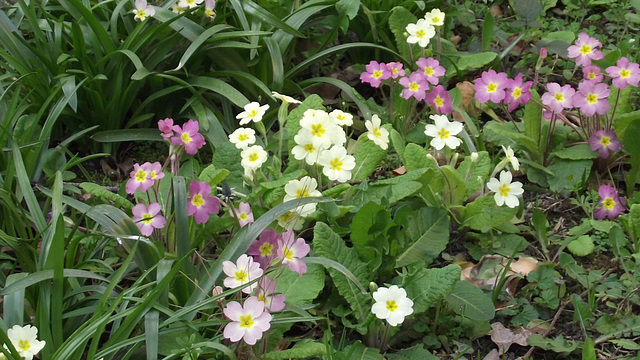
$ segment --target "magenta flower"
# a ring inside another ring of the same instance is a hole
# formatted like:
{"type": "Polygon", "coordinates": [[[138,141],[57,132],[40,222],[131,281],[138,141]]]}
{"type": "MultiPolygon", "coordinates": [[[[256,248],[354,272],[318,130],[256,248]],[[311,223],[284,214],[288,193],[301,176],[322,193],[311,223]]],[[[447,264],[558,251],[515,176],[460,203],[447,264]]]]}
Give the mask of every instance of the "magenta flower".
{"type": "Polygon", "coordinates": [[[508,79],[507,84],[507,88],[504,103],[509,104],[508,109],[509,113],[510,112],[514,111],[519,104],[526,105],[530,100],[532,96],[530,91],[530,87],[533,82],[529,81],[523,83],[523,78],[524,74],[520,73],[513,79],[508,79]]]}
{"type": "Polygon", "coordinates": [[[636,63],[630,63],[627,57],[623,57],[617,61],[617,66],[612,66],[605,68],[608,75],[613,78],[612,82],[613,86],[619,89],[625,89],[628,85],[637,86],[640,81],[640,65],[636,63]]]}
{"type": "Polygon", "coordinates": [[[439,64],[439,61],[433,58],[429,57],[430,58],[420,58],[416,63],[421,70],[426,80],[430,83],[434,85],[438,85],[440,76],[444,76],[446,71],[444,67],[439,64]]]}
{"type": "Polygon", "coordinates": [[[130,178],[125,185],[125,189],[128,194],[134,194],[139,187],[144,193],[150,188],[151,188],[154,182],[150,177],[149,171],[145,168],[144,164],[143,167],[136,163],[134,166],[134,170],[130,172],[130,178]]]}
{"type": "Polygon", "coordinates": [[[497,104],[504,100],[505,96],[505,90],[508,85],[508,76],[505,72],[497,73],[492,69],[482,73],[481,78],[476,79],[474,86],[476,92],[475,97],[480,103],[484,103],[490,100],[491,101],[497,104]]]}
{"type": "Polygon", "coordinates": [[[395,79],[399,77],[400,76],[404,76],[405,74],[405,70],[403,67],[403,63],[399,62],[391,62],[386,64],[387,69],[389,70],[391,74],[391,78],[395,79]]]}
{"type": "Polygon", "coordinates": [[[289,230],[282,234],[282,238],[278,242],[278,257],[282,259],[282,264],[285,264],[289,266],[290,270],[296,272],[301,275],[307,272],[307,267],[305,262],[301,259],[309,253],[310,247],[301,237],[294,241],[294,235],[293,230],[289,230]]]}
{"type": "Polygon", "coordinates": [[[156,180],[160,180],[165,177],[164,176],[164,172],[162,170],[162,165],[158,162],[151,163],[149,162],[145,162],[141,167],[148,173],[148,177],[155,182],[156,180]]]}
{"type": "Polygon", "coordinates": [[[450,114],[452,111],[452,106],[451,99],[447,90],[441,85],[436,85],[430,93],[427,93],[425,97],[425,101],[434,108],[437,114],[450,114]]]}
{"type": "Polygon", "coordinates": [[[601,51],[595,49],[603,45],[599,41],[594,38],[583,32],[579,34],[579,35],[574,45],[569,46],[568,51],[568,58],[576,58],[576,64],[583,66],[587,66],[591,65],[591,60],[598,60],[604,57],[601,51]]]}
{"type": "Polygon", "coordinates": [[[408,99],[412,96],[419,101],[424,100],[426,96],[426,92],[429,87],[428,83],[425,78],[422,74],[416,71],[416,72],[411,73],[409,77],[402,77],[399,82],[404,88],[401,93],[401,96],[406,99],[408,99]]]}
{"type": "Polygon", "coordinates": [[[247,254],[252,255],[255,261],[259,263],[263,269],[267,268],[276,255],[276,249],[278,245],[279,236],[273,228],[267,228],[260,234],[259,239],[253,242],[247,251],[247,254]]]}
{"type": "Polygon", "coordinates": [[[276,291],[276,283],[272,280],[266,276],[263,276],[258,282],[258,286],[256,291],[256,295],[259,300],[264,302],[265,306],[265,310],[269,312],[277,312],[283,310],[285,306],[285,295],[281,294],[273,295],[276,291]]]}
{"type": "Polygon", "coordinates": [[[583,75],[585,80],[591,80],[597,82],[601,82],[604,78],[605,77],[601,74],[601,70],[600,67],[593,65],[589,66],[587,66],[583,68],[583,75]]]}
{"type": "Polygon", "coordinates": [[[262,334],[270,328],[270,322],[272,318],[271,314],[265,311],[264,301],[260,301],[256,296],[251,296],[244,302],[244,306],[235,301],[229,302],[222,312],[233,322],[228,323],[223,332],[223,336],[233,342],[237,342],[243,339],[249,345],[254,345],[262,336],[262,334]]]}
{"type": "Polygon", "coordinates": [[[387,79],[391,77],[392,75],[391,71],[389,71],[385,63],[380,63],[372,60],[366,67],[366,72],[361,74],[360,79],[363,83],[369,83],[373,87],[379,87],[382,81],[387,79]]]}
{"type": "Polygon", "coordinates": [[[220,205],[220,200],[216,197],[210,196],[211,188],[206,182],[199,182],[193,179],[189,185],[189,194],[190,196],[188,200],[187,207],[188,215],[193,215],[196,223],[201,224],[206,223],[209,219],[209,215],[217,213],[220,205]]]}
{"type": "Polygon", "coordinates": [[[205,144],[205,140],[203,135],[199,134],[199,123],[193,120],[189,120],[181,127],[175,124],[172,129],[177,133],[171,138],[171,144],[175,146],[183,145],[186,153],[191,155],[195,155],[198,149],[202,148],[205,144]]]}
{"type": "Polygon", "coordinates": [[[164,216],[160,215],[161,207],[159,203],[155,202],[149,205],[148,207],[141,203],[136,205],[132,208],[133,217],[132,219],[136,224],[143,236],[150,236],[155,228],[159,229],[164,227],[166,223],[164,216]]]}
{"type": "Polygon", "coordinates": [[[173,127],[174,126],[172,118],[166,118],[163,120],[159,120],[158,123],[158,127],[161,132],[163,133],[161,135],[165,140],[170,141],[171,136],[174,136],[173,127]]]}
{"type": "Polygon", "coordinates": [[[601,158],[606,159],[610,156],[610,151],[617,152],[621,150],[622,146],[621,142],[617,138],[616,133],[612,130],[604,131],[606,130],[598,130],[588,140],[590,147],[591,151],[598,151],[598,156],[601,158]]]}
{"type": "MultiPolygon", "coordinates": [[[[236,288],[257,279],[263,275],[263,271],[258,263],[253,261],[253,258],[245,254],[240,256],[235,264],[230,261],[223,261],[223,271],[228,277],[224,279],[223,283],[226,288],[236,288]]],[[[257,287],[257,283],[253,283],[253,284],[242,289],[242,292],[249,294],[257,287]]]]}
{"type": "Polygon", "coordinates": [[[558,113],[562,112],[563,109],[567,109],[573,107],[572,102],[572,98],[576,91],[568,84],[562,87],[558,83],[552,82],[547,84],[547,88],[548,92],[544,93],[541,98],[544,105],[547,105],[552,112],[558,113]]]}
{"type": "MultiPolygon", "coordinates": [[[[254,222],[254,217],[249,204],[247,203],[241,202],[238,208],[234,209],[236,214],[237,214],[239,223],[241,227],[254,222]]],[[[235,217],[234,212],[231,208],[229,212],[231,217],[235,217]]]]}
{"type": "Polygon", "coordinates": [[[610,107],[607,97],[610,95],[610,90],[608,85],[604,83],[597,83],[594,81],[582,81],[579,85],[579,91],[573,95],[572,100],[574,106],[580,108],[580,111],[587,116],[592,116],[596,113],[600,115],[606,114],[610,107]]]}
{"type": "Polygon", "coordinates": [[[597,207],[594,211],[594,217],[597,219],[614,219],[623,213],[626,204],[624,198],[619,198],[617,190],[612,186],[608,184],[604,184],[599,187],[599,191],[598,191],[600,198],[597,207]]]}

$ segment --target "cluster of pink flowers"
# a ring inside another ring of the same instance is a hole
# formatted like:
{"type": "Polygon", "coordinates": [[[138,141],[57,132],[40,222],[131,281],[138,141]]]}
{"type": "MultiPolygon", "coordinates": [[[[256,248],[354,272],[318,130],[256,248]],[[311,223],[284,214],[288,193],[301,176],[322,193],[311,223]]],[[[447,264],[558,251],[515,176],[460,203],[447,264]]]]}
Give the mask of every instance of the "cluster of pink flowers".
{"type": "Polygon", "coordinates": [[[276,283],[265,275],[265,271],[274,265],[286,265],[293,271],[301,275],[307,272],[306,263],[301,259],[310,252],[310,246],[301,238],[295,239],[293,229],[278,235],[271,227],[262,232],[259,239],[252,244],[247,253],[240,256],[235,263],[230,261],[223,261],[223,272],[228,276],[224,280],[224,287],[233,288],[245,286],[241,291],[251,296],[245,300],[243,305],[235,301],[229,302],[223,312],[231,321],[225,328],[223,333],[224,337],[238,343],[242,338],[248,345],[254,345],[270,327],[271,313],[283,310],[285,306],[285,295],[276,293],[276,283]]]}
{"type": "Polygon", "coordinates": [[[416,63],[418,69],[407,76],[403,64],[398,62],[382,63],[375,61],[371,61],[366,67],[366,72],[362,73],[360,78],[363,83],[368,83],[374,87],[379,87],[383,81],[391,78],[393,82],[397,82],[404,87],[400,95],[407,100],[412,97],[419,101],[424,101],[432,107],[436,113],[441,114],[445,113],[449,115],[452,111],[451,99],[447,90],[442,85],[438,85],[441,77],[445,75],[445,68],[441,66],[438,60],[431,58],[420,58],[416,63]]]}
{"type": "Polygon", "coordinates": [[[174,146],[183,146],[187,154],[194,155],[196,154],[198,149],[202,148],[206,143],[203,135],[199,133],[199,122],[191,119],[184,123],[182,127],[173,124],[173,119],[167,118],[158,122],[158,127],[162,133],[162,137],[174,146]]]}
{"type": "Polygon", "coordinates": [[[130,172],[130,178],[125,185],[125,189],[128,194],[134,194],[139,189],[143,192],[147,191],[156,183],[154,182],[161,179],[165,176],[162,170],[162,165],[158,162],[151,163],[146,161],[144,164],[134,164],[134,170],[130,172]]]}
{"type": "Polygon", "coordinates": [[[508,111],[514,111],[518,105],[526,105],[530,100],[532,96],[530,89],[532,81],[523,82],[523,74],[518,74],[514,79],[509,79],[507,74],[503,72],[498,73],[494,70],[490,70],[482,73],[480,78],[476,79],[474,85],[475,93],[475,97],[480,103],[484,103],[488,101],[498,104],[503,103],[508,105],[508,111]]]}

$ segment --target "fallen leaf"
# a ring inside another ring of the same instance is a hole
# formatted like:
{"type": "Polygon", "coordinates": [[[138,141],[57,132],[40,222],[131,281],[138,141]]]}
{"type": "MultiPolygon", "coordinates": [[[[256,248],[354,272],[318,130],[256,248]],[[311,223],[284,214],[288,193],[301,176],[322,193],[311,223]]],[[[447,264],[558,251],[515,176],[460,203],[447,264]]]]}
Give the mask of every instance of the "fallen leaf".
{"type": "Polygon", "coordinates": [[[460,91],[462,95],[461,105],[462,105],[464,109],[468,111],[472,105],[474,100],[475,92],[474,86],[470,81],[465,81],[456,84],[456,86],[460,91]]]}
{"type": "Polygon", "coordinates": [[[519,327],[516,331],[506,328],[500,322],[496,322],[491,324],[492,329],[490,332],[491,339],[498,347],[498,354],[501,355],[505,353],[510,347],[513,343],[523,346],[527,346],[527,338],[534,333],[533,332],[522,327],[519,327]]]}

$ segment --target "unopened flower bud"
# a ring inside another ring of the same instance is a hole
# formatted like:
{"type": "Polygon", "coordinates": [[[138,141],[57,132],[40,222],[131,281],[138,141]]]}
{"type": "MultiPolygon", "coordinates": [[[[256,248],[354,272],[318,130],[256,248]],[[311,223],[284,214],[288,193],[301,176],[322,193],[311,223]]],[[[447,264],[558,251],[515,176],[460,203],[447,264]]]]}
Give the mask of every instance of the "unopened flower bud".
{"type": "Polygon", "coordinates": [[[470,156],[470,158],[472,162],[476,162],[478,158],[478,156],[479,156],[477,152],[472,152],[470,156]]]}
{"type": "Polygon", "coordinates": [[[548,55],[547,49],[544,47],[543,46],[540,50],[540,57],[542,58],[546,58],[548,55]]]}
{"type": "Polygon", "coordinates": [[[373,293],[373,292],[377,291],[378,287],[378,285],[374,282],[370,282],[369,286],[369,290],[373,293]]]}
{"type": "MultiPolygon", "coordinates": [[[[220,286],[215,286],[212,291],[212,293],[213,297],[220,296],[223,292],[223,288],[220,286]]],[[[224,301],[224,297],[221,298],[216,301],[222,302],[224,301]]]]}

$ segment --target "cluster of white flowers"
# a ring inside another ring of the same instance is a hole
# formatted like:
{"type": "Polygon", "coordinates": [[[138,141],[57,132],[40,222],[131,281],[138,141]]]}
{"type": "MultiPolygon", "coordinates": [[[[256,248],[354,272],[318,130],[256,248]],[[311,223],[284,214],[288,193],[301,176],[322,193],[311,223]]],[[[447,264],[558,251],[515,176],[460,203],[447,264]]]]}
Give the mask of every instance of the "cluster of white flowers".
{"type": "Polygon", "coordinates": [[[435,29],[436,26],[442,26],[444,23],[445,15],[440,9],[434,9],[425,14],[424,18],[418,20],[417,23],[411,23],[407,25],[406,30],[409,35],[407,39],[407,43],[413,44],[418,43],[420,47],[426,47],[434,36],[436,32],[435,29]]]}
{"type": "MultiPolygon", "coordinates": [[[[253,179],[254,172],[261,167],[268,158],[268,153],[259,145],[253,145],[256,141],[255,130],[248,128],[239,128],[229,135],[229,141],[234,144],[237,148],[242,150],[241,155],[242,159],[241,164],[244,169],[244,175],[250,179],[253,179]]],[[[269,105],[261,105],[257,102],[252,102],[244,106],[244,110],[235,117],[240,120],[239,124],[244,125],[252,122],[257,123],[261,121],[264,115],[269,108],[269,105]]]]}

